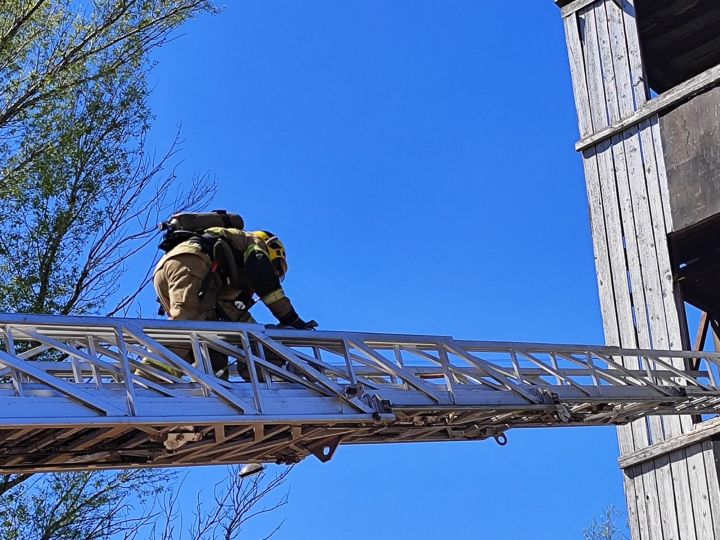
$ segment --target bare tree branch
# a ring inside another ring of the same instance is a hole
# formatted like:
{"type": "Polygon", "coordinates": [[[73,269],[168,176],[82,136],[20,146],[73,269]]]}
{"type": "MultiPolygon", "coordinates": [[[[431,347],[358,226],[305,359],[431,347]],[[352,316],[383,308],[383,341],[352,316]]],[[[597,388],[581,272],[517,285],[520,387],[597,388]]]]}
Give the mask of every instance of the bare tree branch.
{"type": "MultiPolygon", "coordinates": [[[[292,468],[286,468],[274,476],[262,473],[251,478],[242,479],[239,475],[240,467],[227,467],[227,478],[214,486],[212,497],[208,498],[201,490],[196,493],[193,518],[187,529],[184,528],[178,501],[179,489],[167,494],[160,503],[161,515],[152,526],[147,537],[153,540],[174,540],[181,537],[193,540],[205,540],[209,538],[222,538],[229,540],[237,539],[242,531],[242,526],[254,517],[275,512],[288,503],[287,491],[274,499],[270,499],[271,493],[276,493],[284,485],[292,468]]],[[[269,539],[279,530],[284,521],[280,520],[264,538],[269,539]]]]}

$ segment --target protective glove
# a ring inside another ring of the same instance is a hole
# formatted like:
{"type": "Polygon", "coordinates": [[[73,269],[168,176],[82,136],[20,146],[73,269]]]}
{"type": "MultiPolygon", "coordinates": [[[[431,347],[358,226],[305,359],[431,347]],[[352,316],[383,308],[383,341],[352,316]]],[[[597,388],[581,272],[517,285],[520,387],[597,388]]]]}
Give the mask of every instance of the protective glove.
{"type": "Polygon", "coordinates": [[[292,328],[300,330],[312,330],[319,326],[317,322],[313,320],[307,321],[302,320],[298,315],[294,319],[275,325],[266,325],[267,328],[292,328]]]}

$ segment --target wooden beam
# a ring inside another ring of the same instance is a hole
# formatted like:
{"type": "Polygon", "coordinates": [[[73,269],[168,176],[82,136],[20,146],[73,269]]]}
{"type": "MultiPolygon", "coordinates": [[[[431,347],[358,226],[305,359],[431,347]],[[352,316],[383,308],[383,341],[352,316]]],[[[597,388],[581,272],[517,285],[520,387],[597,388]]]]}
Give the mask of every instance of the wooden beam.
{"type": "Polygon", "coordinates": [[[576,145],[576,151],[583,151],[611,137],[624,131],[628,128],[638,124],[654,115],[673,107],[696,94],[701,93],[715,86],[720,85],[720,64],[696,76],[653,99],[633,114],[598,131],[580,140],[576,145]]]}
{"type": "Polygon", "coordinates": [[[578,11],[592,4],[598,0],[575,0],[568,3],[567,1],[563,2],[556,2],[560,4],[562,17],[568,17],[572,15],[578,11]]]}
{"type": "Polygon", "coordinates": [[[620,467],[625,469],[670,453],[708,439],[717,434],[720,434],[720,418],[716,418],[696,425],[690,432],[676,436],[659,443],[622,456],[618,460],[620,467]]]}

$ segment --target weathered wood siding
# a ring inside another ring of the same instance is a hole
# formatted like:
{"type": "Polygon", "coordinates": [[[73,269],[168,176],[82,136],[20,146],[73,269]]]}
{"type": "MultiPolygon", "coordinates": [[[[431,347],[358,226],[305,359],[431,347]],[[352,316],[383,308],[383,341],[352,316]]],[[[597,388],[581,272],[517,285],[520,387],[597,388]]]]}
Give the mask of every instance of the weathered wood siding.
{"type": "Polygon", "coordinates": [[[720,212],[720,86],[696,97],[661,116],[660,123],[666,161],[673,227],[672,231],[680,231],[720,212]]]}
{"type": "MultiPolygon", "coordinates": [[[[680,349],[687,345],[673,281],[666,235],[673,227],[659,119],[656,114],[583,150],[583,154],[597,274],[606,343],[626,347],[680,349]]],[[[580,0],[563,9],[563,13],[581,135],[584,139],[630,117],[648,102],[649,93],[646,85],[632,0],[580,0]]],[[[720,515],[714,518],[710,500],[718,493],[717,476],[711,444],[699,443],[624,469],[631,531],[634,540],[720,540],[720,515]]],[[[684,433],[692,427],[690,417],[652,417],[617,429],[621,454],[627,454],[684,433]]],[[[627,358],[626,366],[638,367],[637,359],[627,358]]]]}

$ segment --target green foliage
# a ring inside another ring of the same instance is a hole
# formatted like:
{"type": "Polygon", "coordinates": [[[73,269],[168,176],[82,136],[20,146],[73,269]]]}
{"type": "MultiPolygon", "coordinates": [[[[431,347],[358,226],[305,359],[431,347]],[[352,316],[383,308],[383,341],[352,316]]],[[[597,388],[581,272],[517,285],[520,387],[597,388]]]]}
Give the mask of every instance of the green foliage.
{"type": "Polygon", "coordinates": [[[68,474],[49,474],[21,484],[0,499],[0,537],[9,540],[38,539],[89,540],[105,538],[135,530],[151,521],[156,516],[151,512],[137,512],[136,505],[141,507],[167,492],[171,475],[164,470],[123,470],[117,473],[95,472],[84,472],[68,474]]]}
{"type": "Polygon", "coordinates": [[[622,514],[618,508],[614,506],[609,506],[603,510],[601,517],[593,520],[590,526],[583,531],[583,540],[629,540],[625,532],[626,528],[620,524],[622,519],[622,514]]]}
{"type": "Polygon", "coordinates": [[[4,84],[0,90],[0,128],[21,126],[28,113],[34,108],[88,82],[116,74],[121,67],[140,68],[145,64],[147,51],[163,43],[169,32],[189,18],[203,11],[213,10],[208,0],[5,0],[0,7],[0,77],[4,84]]]}
{"type": "Polygon", "coordinates": [[[0,276],[0,309],[64,314],[90,310],[101,304],[111,290],[107,289],[108,279],[101,280],[90,290],[88,281],[92,278],[89,257],[93,238],[104,230],[122,195],[142,158],[142,147],[131,144],[147,130],[149,114],[144,102],[146,94],[144,74],[123,66],[116,76],[86,83],[75,91],[42,105],[27,118],[25,135],[11,161],[11,169],[3,178],[15,193],[5,197],[0,212],[0,276]],[[17,162],[24,162],[21,167],[12,168],[17,162]],[[36,153],[39,144],[44,149],[36,153]]]}
{"type": "MultiPolygon", "coordinates": [[[[146,155],[143,142],[152,118],[147,103],[148,52],[168,39],[168,33],[186,19],[211,8],[207,0],[32,0],[9,0],[0,5],[0,202],[0,310],[62,314],[96,312],[118,288],[125,261],[148,242],[160,215],[179,203],[165,201],[175,176],[159,177],[171,152],[157,162],[146,155]]],[[[189,194],[190,205],[202,199],[199,189],[189,194]]]]}

